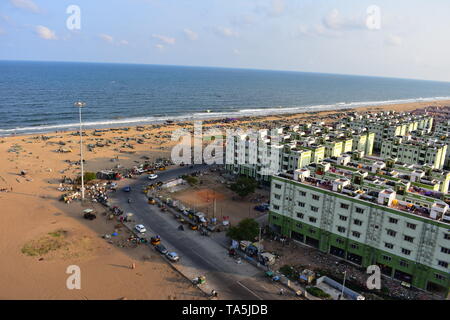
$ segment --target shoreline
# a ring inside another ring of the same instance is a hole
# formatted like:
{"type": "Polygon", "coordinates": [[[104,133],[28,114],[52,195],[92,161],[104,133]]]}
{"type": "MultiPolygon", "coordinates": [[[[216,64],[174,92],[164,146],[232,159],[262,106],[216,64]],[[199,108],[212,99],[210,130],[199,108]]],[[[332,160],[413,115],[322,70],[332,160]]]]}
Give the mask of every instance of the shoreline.
{"type": "MultiPolygon", "coordinates": [[[[93,221],[84,220],[81,214],[85,207],[78,201],[66,204],[58,200],[63,192],[59,190],[64,176],[75,179],[79,174],[79,138],[78,131],[69,131],[40,134],[28,134],[0,137],[0,151],[4,156],[0,162],[0,192],[0,201],[9,218],[0,226],[0,250],[6,258],[0,265],[0,280],[3,284],[0,297],[22,299],[93,299],[97,298],[116,299],[124,296],[130,299],[152,299],[166,297],[190,298],[201,299],[197,292],[193,291],[192,286],[164,264],[158,255],[143,248],[122,248],[108,242],[100,235],[111,234],[115,229],[115,223],[108,221],[99,206],[88,206],[98,209],[99,217],[93,221]],[[55,232],[57,230],[65,230],[70,245],[42,256],[25,256],[22,251],[25,245],[55,232]],[[65,290],[66,269],[69,264],[79,265],[88,279],[81,292],[65,290]],[[138,263],[138,270],[134,271],[127,266],[134,262],[138,263]],[[108,282],[113,277],[121,280],[112,283],[108,282]],[[139,285],[143,281],[147,284],[144,288],[139,285]],[[109,294],[103,294],[106,287],[109,294]],[[21,175],[22,169],[27,175],[21,175]],[[163,287],[162,293],[157,289],[163,287]]],[[[95,132],[96,128],[83,130],[85,173],[118,168],[131,168],[144,162],[170,158],[172,146],[179,142],[171,141],[171,133],[177,129],[193,130],[193,123],[187,120],[171,124],[112,128],[95,132]]],[[[285,126],[303,122],[334,121],[352,111],[358,112],[391,110],[402,111],[418,110],[430,106],[450,106],[450,100],[441,101],[364,107],[351,109],[252,117],[243,117],[230,123],[221,119],[204,121],[204,128],[217,128],[221,129],[243,127],[264,128],[285,126]]],[[[133,180],[124,179],[121,186],[133,180]]]]}
{"type": "MultiPolygon", "coordinates": [[[[150,126],[165,125],[168,120],[175,125],[185,122],[200,121],[206,122],[230,119],[245,120],[247,118],[266,118],[280,116],[290,117],[299,115],[332,112],[340,112],[359,111],[363,112],[373,108],[380,108],[387,110],[401,106],[408,106],[419,105],[424,107],[445,104],[450,106],[450,98],[446,99],[430,98],[417,98],[415,99],[402,99],[386,101],[338,103],[326,105],[303,106],[299,107],[242,109],[238,111],[222,112],[200,112],[177,116],[150,116],[139,118],[128,118],[121,120],[101,120],[94,122],[89,122],[84,119],[83,127],[86,131],[91,130],[111,129],[138,126],[150,126]]],[[[80,123],[70,123],[68,124],[58,124],[45,126],[29,127],[25,127],[10,129],[0,129],[0,138],[6,137],[55,133],[65,133],[77,131],[80,123]]]]}

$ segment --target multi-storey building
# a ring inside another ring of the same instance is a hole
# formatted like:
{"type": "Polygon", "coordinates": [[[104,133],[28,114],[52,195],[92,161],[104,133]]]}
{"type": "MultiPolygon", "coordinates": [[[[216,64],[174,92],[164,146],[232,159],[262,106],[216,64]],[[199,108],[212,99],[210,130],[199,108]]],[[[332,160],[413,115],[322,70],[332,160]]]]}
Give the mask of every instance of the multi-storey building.
{"type": "MultiPolygon", "coordinates": [[[[421,179],[425,177],[431,179],[433,169],[428,168],[426,172],[411,168],[396,171],[395,164],[369,160],[353,163],[347,157],[316,163],[290,173],[284,173],[272,176],[269,222],[277,232],[363,267],[375,264],[379,265],[384,275],[409,283],[413,286],[446,295],[450,292],[450,213],[445,194],[429,190],[421,179]]],[[[448,185],[449,174],[441,171],[441,180],[448,185]]],[[[438,176],[437,169],[433,175],[438,176]]]]}
{"type": "Polygon", "coordinates": [[[445,162],[447,151],[447,144],[439,142],[436,139],[432,140],[428,140],[413,138],[410,136],[402,136],[404,137],[396,136],[398,137],[388,138],[382,141],[380,156],[385,159],[391,158],[409,164],[429,165],[430,166],[437,169],[443,169],[445,162]]]}
{"type": "Polygon", "coordinates": [[[392,112],[372,113],[361,115],[355,112],[353,116],[344,118],[339,125],[354,129],[365,129],[371,132],[375,133],[374,150],[380,151],[383,140],[395,136],[403,136],[414,131],[419,130],[430,133],[433,125],[433,118],[426,115],[412,115],[409,113],[398,113],[390,111],[392,112]]]}
{"type": "Polygon", "coordinates": [[[281,172],[285,172],[301,168],[313,162],[318,162],[327,157],[339,157],[344,154],[358,153],[358,157],[372,154],[375,135],[364,130],[358,131],[347,129],[343,131],[335,130],[331,127],[320,128],[309,124],[298,126],[294,129],[280,129],[270,135],[268,130],[262,130],[251,139],[247,134],[243,133],[227,137],[226,148],[226,168],[232,172],[249,176],[263,182],[269,182],[270,175],[281,172]]]}

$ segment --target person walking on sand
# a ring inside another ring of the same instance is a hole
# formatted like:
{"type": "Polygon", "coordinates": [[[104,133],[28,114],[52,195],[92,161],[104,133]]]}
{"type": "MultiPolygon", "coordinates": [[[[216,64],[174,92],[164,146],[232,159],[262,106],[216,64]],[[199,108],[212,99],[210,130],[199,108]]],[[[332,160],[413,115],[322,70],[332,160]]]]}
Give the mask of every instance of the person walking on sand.
{"type": "Polygon", "coordinates": [[[134,262],[133,264],[132,262],[131,269],[135,269],[136,268],[136,264],[134,262]]]}

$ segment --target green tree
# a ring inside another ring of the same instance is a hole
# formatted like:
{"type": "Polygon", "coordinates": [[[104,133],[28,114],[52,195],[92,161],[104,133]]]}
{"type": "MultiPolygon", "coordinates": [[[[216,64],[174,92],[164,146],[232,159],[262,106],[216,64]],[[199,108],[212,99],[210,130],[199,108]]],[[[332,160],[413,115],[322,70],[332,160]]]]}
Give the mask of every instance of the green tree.
{"type": "MultiPolygon", "coordinates": [[[[96,173],[92,172],[85,172],[84,175],[84,182],[86,183],[88,182],[96,179],[96,173]]],[[[80,184],[81,182],[81,176],[78,176],[76,179],[76,183],[80,184]]]]}
{"type": "Polygon", "coordinates": [[[243,198],[250,194],[254,192],[257,186],[257,182],[254,179],[247,177],[242,176],[237,179],[236,182],[231,185],[231,190],[235,192],[241,197],[243,198]]]}
{"type": "Polygon", "coordinates": [[[246,218],[241,221],[234,227],[230,227],[227,233],[228,237],[234,240],[240,241],[244,240],[251,241],[255,241],[259,234],[259,225],[257,221],[250,218],[246,218]]]}
{"type": "Polygon", "coordinates": [[[199,184],[198,183],[198,179],[195,177],[189,175],[185,175],[181,177],[183,178],[183,179],[191,185],[199,184]]]}

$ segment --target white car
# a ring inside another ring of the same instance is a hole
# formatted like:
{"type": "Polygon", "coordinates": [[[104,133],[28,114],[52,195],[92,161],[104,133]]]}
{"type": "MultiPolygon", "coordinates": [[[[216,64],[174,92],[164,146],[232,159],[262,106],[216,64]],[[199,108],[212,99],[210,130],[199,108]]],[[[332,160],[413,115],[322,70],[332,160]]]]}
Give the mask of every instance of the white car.
{"type": "Polygon", "coordinates": [[[144,225],[140,224],[139,224],[135,226],[135,230],[136,230],[140,233],[145,233],[146,231],[146,229],[144,225]]]}
{"type": "Polygon", "coordinates": [[[148,177],[149,180],[153,180],[158,178],[158,175],[154,174],[150,174],[148,177]]]}
{"type": "Polygon", "coordinates": [[[175,262],[179,261],[179,257],[177,253],[175,252],[168,252],[166,255],[169,260],[173,262],[175,262]]]}

